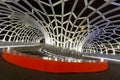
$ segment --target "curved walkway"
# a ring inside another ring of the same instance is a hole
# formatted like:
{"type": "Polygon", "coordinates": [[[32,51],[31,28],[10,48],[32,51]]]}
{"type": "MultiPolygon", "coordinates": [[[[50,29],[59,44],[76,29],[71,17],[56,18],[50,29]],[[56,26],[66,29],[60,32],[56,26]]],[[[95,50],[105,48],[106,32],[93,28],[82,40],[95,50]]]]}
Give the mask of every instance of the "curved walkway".
{"type": "Polygon", "coordinates": [[[1,58],[1,52],[0,54],[0,80],[120,80],[120,64],[113,63],[109,63],[109,70],[103,72],[95,73],[68,73],[70,74],[66,73],[62,74],[43,72],[31,70],[19,67],[11,64],[5,61],[1,58]]]}

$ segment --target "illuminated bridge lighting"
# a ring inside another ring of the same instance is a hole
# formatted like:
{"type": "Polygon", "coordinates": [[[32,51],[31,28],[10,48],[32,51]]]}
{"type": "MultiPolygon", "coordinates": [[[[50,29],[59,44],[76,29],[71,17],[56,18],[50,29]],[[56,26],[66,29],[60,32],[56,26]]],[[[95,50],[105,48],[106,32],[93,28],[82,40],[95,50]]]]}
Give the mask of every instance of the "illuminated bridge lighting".
{"type": "MultiPolygon", "coordinates": [[[[104,58],[105,58],[107,54],[110,59],[115,56],[119,56],[120,50],[120,1],[118,0],[0,0],[0,48],[20,47],[43,46],[43,48],[38,50],[40,51],[47,55],[60,57],[81,58],[83,54],[83,56],[99,56],[96,54],[102,55],[101,60],[102,57],[102,62],[104,62],[104,58]],[[109,57],[109,55],[111,56],[113,57],[109,57]]],[[[120,58],[116,57],[115,57],[118,61],[120,58]]],[[[58,61],[56,57],[54,61],[58,61]]],[[[51,57],[47,59],[51,60],[51,57]]],[[[71,62],[71,59],[67,61],[71,62]]],[[[78,60],[79,63],[82,60],[78,60]]],[[[75,62],[77,62],[76,59],[75,62]]]]}

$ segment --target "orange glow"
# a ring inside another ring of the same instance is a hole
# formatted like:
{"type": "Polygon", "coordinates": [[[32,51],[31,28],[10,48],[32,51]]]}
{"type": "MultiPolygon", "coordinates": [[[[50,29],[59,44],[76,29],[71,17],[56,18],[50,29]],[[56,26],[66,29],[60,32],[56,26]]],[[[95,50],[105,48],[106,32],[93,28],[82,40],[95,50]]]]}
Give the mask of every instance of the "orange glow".
{"type": "Polygon", "coordinates": [[[64,62],[49,60],[43,60],[42,58],[38,58],[27,56],[23,56],[25,55],[19,56],[18,54],[14,55],[7,52],[3,52],[2,55],[3,59],[4,59],[9,62],[16,65],[26,68],[34,70],[42,71],[51,72],[61,73],[70,72],[94,72],[103,71],[107,69],[108,67],[108,62],[104,61],[106,62],[93,62],[95,63],[91,62],[75,62],[77,63],[71,62],[64,62]]]}
{"type": "Polygon", "coordinates": [[[85,29],[85,26],[80,26],[80,29],[83,30],[85,29]]]}

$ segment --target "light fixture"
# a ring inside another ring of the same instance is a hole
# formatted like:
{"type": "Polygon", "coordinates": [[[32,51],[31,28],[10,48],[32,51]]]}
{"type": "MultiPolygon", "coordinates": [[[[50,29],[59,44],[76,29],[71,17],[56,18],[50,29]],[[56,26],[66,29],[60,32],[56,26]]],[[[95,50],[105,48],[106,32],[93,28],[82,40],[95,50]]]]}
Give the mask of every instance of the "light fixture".
{"type": "Polygon", "coordinates": [[[120,48],[120,45],[117,45],[117,48],[120,48]]]}
{"type": "Polygon", "coordinates": [[[84,30],[85,28],[85,26],[80,26],[80,30],[84,30]]]}

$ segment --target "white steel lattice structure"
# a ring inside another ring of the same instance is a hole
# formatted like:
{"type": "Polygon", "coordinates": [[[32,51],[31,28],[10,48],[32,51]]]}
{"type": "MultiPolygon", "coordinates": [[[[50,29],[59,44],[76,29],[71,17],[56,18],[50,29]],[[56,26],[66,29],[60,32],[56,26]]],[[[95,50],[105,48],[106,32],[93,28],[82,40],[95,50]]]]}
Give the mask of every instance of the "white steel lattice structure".
{"type": "MultiPolygon", "coordinates": [[[[18,46],[19,46],[19,42],[25,44],[23,45],[28,45],[23,43],[28,43],[32,45],[37,45],[40,39],[46,38],[45,39],[45,44],[47,44],[61,48],[72,50],[74,50],[87,53],[93,53],[118,54],[120,51],[120,1],[118,0],[0,0],[0,40],[3,42],[9,42],[7,43],[13,42],[18,46]]],[[[5,46],[3,45],[0,43],[1,46],[5,46]]]]}

